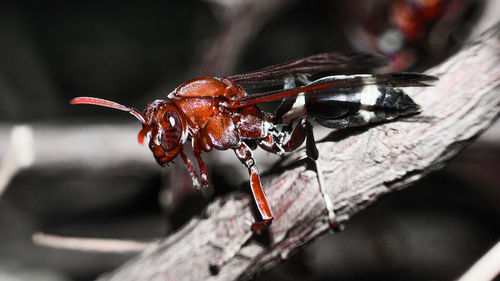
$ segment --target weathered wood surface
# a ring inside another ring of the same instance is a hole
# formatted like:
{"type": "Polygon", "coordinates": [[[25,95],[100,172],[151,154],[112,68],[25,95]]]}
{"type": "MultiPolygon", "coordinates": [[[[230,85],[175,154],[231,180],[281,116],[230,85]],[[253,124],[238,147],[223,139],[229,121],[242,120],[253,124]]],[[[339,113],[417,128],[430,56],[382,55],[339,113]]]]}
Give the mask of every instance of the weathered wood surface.
{"type": "MultiPolygon", "coordinates": [[[[370,128],[335,142],[324,142],[319,144],[320,158],[328,193],[333,199],[336,212],[349,227],[348,218],[387,193],[408,186],[430,172],[440,168],[449,159],[470,143],[497,118],[500,107],[500,26],[498,24],[443,64],[427,72],[441,78],[435,87],[408,90],[409,94],[423,107],[423,114],[411,122],[399,121],[370,128]]],[[[283,172],[263,177],[263,183],[275,216],[275,220],[269,230],[270,242],[267,246],[252,239],[243,247],[240,253],[223,266],[217,276],[210,273],[209,264],[222,258],[225,249],[233,249],[245,235],[253,218],[251,208],[253,202],[249,195],[233,194],[220,198],[209,205],[203,217],[193,219],[176,233],[155,244],[115,271],[101,276],[99,280],[244,280],[275,265],[288,257],[290,253],[328,230],[325,205],[320,194],[315,173],[300,165],[283,172]]]]}

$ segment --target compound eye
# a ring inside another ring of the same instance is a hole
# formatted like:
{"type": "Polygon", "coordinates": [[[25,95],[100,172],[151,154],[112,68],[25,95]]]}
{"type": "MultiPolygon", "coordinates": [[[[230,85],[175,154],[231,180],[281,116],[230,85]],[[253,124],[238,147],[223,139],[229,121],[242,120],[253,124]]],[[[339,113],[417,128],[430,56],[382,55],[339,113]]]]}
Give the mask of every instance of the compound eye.
{"type": "Polygon", "coordinates": [[[178,115],[175,111],[166,111],[163,116],[163,130],[161,136],[161,145],[164,151],[168,151],[172,150],[178,146],[180,142],[182,133],[182,129],[180,119],[178,115]]]}

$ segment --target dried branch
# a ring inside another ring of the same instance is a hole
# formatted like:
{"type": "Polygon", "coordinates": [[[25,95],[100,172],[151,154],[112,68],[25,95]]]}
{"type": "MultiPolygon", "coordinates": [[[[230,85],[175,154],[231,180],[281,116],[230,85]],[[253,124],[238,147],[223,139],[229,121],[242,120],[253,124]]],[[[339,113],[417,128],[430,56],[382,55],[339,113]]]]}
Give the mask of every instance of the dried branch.
{"type": "Polygon", "coordinates": [[[500,275],[500,265],[498,262],[500,259],[500,242],[498,242],[483,256],[469,269],[462,275],[458,281],[464,281],[487,280],[493,280],[500,275]]]}
{"type": "MultiPolygon", "coordinates": [[[[470,143],[497,118],[500,107],[500,25],[498,24],[442,65],[427,72],[441,78],[436,87],[408,90],[409,94],[423,107],[423,113],[419,122],[393,122],[370,128],[344,139],[319,144],[320,158],[328,194],[333,198],[335,210],[344,221],[388,192],[406,187],[432,171],[439,169],[452,157],[470,143]]],[[[325,206],[319,191],[316,175],[302,164],[278,174],[263,177],[263,183],[274,212],[275,220],[269,230],[269,243],[263,244],[254,239],[250,241],[214,275],[209,271],[209,264],[219,261],[233,249],[238,249],[249,228],[248,222],[253,220],[252,211],[253,200],[248,195],[234,194],[220,198],[208,206],[203,218],[195,218],[175,234],[153,245],[141,254],[112,273],[102,276],[99,280],[232,280],[237,279],[244,280],[275,265],[288,257],[290,253],[328,230],[325,206]]]]}
{"type": "Polygon", "coordinates": [[[144,241],[116,239],[98,238],[74,237],[55,235],[38,232],[32,235],[32,239],[35,244],[39,246],[51,247],[60,249],[73,250],[98,253],[105,253],[126,254],[139,252],[145,250],[151,243],[151,242],[144,241]]]}
{"type": "Polygon", "coordinates": [[[12,179],[19,171],[32,165],[34,161],[33,136],[31,127],[20,125],[22,126],[14,126],[11,131],[9,144],[6,148],[3,158],[0,164],[0,198],[12,179]]]}

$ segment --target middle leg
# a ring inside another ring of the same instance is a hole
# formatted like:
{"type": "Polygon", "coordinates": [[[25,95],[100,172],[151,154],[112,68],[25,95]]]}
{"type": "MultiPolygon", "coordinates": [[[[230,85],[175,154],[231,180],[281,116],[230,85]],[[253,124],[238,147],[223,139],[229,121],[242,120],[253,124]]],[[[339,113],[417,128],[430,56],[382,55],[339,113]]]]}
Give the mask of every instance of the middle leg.
{"type": "Polygon", "coordinates": [[[184,152],[182,150],[181,152],[181,156],[187,168],[192,180],[193,184],[193,188],[196,190],[200,190],[201,186],[200,187],[200,182],[198,181],[198,177],[194,168],[191,162],[184,152]]]}

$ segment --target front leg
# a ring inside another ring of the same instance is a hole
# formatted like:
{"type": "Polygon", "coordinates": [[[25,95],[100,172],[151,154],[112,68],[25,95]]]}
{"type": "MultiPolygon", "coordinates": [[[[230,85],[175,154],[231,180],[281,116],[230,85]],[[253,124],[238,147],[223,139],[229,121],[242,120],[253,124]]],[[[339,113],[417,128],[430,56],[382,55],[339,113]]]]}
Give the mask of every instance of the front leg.
{"type": "Polygon", "coordinates": [[[198,152],[194,151],[194,154],[197,159],[199,165],[201,182],[202,183],[202,187],[207,187],[209,184],[208,179],[208,175],[206,166],[202,158],[201,157],[201,152],[198,152]]]}
{"type": "Polygon", "coordinates": [[[248,146],[244,143],[234,150],[236,155],[241,162],[248,168],[250,179],[250,185],[253,196],[262,219],[262,221],[258,222],[254,222],[251,227],[252,231],[260,231],[271,223],[273,218],[271,210],[266,198],[266,196],[262,188],[258,170],[252,157],[252,152],[248,146]]]}
{"type": "Polygon", "coordinates": [[[200,190],[200,183],[198,179],[198,177],[194,168],[191,162],[183,151],[181,151],[181,156],[187,168],[192,180],[193,184],[193,188],[196,190],[200,190]]]}

